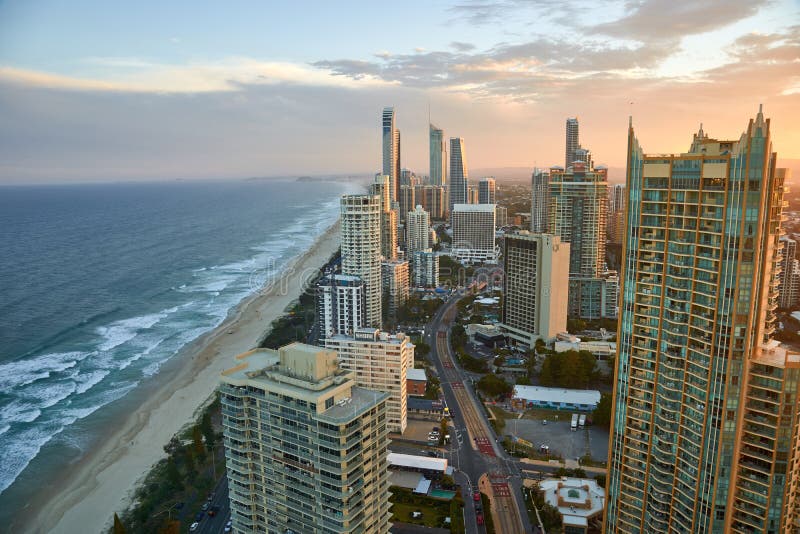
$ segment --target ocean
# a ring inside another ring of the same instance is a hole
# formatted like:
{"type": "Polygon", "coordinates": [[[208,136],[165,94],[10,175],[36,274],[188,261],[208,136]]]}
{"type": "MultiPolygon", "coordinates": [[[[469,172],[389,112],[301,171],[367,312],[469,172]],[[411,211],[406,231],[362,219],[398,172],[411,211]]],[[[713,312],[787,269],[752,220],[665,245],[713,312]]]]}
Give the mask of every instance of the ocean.
{"type": "Polygon", "coordinates": [[[141,386],[184,346],[219,325],[233,307],[279,274],[291,259],[303,253],[339,216],[339,195],[357,188],[347,183],[241,180],[236,181],[102,184],[53,186],[0,187],[0,459],[0,490],[4,503],[0,519],[23,504],[15,500],[56,474],[64,462],[79,458],[101,430],[104,410],[125,403],[125,396],[141,386]],[[15,492],[15,482],[27,487],[15,492]]]}

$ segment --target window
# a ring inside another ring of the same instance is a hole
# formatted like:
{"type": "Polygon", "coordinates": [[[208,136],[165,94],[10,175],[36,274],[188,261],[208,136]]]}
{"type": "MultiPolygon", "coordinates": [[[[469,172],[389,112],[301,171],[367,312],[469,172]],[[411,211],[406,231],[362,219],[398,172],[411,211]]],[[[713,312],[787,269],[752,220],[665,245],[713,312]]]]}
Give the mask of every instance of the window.
{"type": "Polygon", "coordinates": [[[328,409],[332,407],[334,403],[334,401],[333,397],[329,397],[329,398],[325,400],[325,409],[328,409]]]}

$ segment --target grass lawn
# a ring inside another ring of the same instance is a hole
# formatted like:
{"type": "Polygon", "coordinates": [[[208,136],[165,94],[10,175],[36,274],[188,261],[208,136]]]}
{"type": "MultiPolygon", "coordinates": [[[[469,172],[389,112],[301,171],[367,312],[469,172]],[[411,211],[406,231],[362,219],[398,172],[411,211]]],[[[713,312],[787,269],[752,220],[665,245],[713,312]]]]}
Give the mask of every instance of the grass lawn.
{"type": "Polygon", "coordinates": [[[431,527],[444,527],[444,519],[450,515],[450,502],[442,501],[425,496],[415,495],[409,489],[392,486],[390,490],[390,501],[392,505],[390,509],[392,516],[391,520],[431,527]],[[422,512],[422,518],[412,518],[411,514],[416,511],[422,512]]]}

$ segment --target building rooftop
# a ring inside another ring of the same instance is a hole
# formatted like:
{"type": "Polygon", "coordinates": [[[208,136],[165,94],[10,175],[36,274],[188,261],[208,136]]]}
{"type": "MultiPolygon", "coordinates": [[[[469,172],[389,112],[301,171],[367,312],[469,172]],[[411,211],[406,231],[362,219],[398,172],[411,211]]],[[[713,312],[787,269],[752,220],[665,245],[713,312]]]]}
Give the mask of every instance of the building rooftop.
{"type": "Polygon", "coordinates": [[[390,394],[386,393],[354,386],[351,390],[351,397],[338,401],[334,406],[317,415],[319,420],[333,424],[339,424],[353,420],[360,416],[365,412],[373,407],[376,403],[389,398],[390,394]]]}
{"type": "Polygon", "coordinates": [[[329,340],[375,342],[395,344],[410,343],[410,338],[405,333],[399,332],[395,334],[391,334],[374,328],[359,328],[354,331],[352,336],[344,334],[335,334],[328,337],[329,340]]]}
{"type": "Polygon", "coordinates": [[[516,385],[514,388],[513,397],[530,401],[558,403],[567,403],[591,405],[599,403],[601,396],[600,392],[596,390],[581,390],[557,388],[551,388],[539,386],[516,385]]]}
{"type": "Polygon", "coordinates": [[[453,209],[454,212],[479,212],[494,213],[495,209],[495,204],[454,204],[453,209]]]}
{"type": "Polygon", "coordinates": [[[443,473],[446,471],[448,463],[447,459],[441,458],[434,458],[422,456],[393,453],[388,453],[388,463],[390,467],[395,467],[419,469],[434,471],[439,471],[443,473]]]}
{"type": "Polygon", "coordinates": [[[424,369],[418,369],[409,369],[407,372],[407,380],[423,381],[427,381],[426,373],[424,369]]]}
{"type": "Polygon", "coordinates": [[[562,515],[565,525],[588,526],[588,519],[603,513],[605,501],[605,492],[594,479],[583,479],[562,477],[558,479],[547,479],[542,481],[539,486],[545,500],[549,504],[556,507],[562,515]]]}

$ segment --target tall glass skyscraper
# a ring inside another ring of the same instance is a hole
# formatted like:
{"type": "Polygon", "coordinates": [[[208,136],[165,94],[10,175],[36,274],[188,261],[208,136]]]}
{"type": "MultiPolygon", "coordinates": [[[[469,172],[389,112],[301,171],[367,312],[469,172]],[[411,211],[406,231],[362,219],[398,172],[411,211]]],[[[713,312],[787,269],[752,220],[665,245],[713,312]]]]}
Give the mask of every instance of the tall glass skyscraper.
{"type": "Polygon", "coordinates": [[[390,201],[397,202],[399,191],[400,165],[400,133],[395,127],[395,112],[393,107],[385,107],[382,113],[382,174],[390,177],[390,201]]]}
{"type": "Polygon", "coordinates": [[[770,122],[759,112],[738,140],[712,140],[700,128],[686,154],[644,154],[630,126],[628,141],[626,230],[622,266],[622,299],[610,444],[606,533],[781,533],[798,531],[800,437],[798,431],[798,383],[800,379],[800,352],[773,341],[785,172],[777,167],[770,140],[770,122]]]}
{"type": "Polygon", "coordinates": [[[450,169],[449,192],[449,212],[453,214],[453,206],[456,204],[468,204],[468,171],[465,154],[465,147],[463,138],[455,138],[450,138],[450,169]]]}
{"type": "Polygon", "coordinates": [[[549,171],[537,168],[533,170],[532,177],[531,230],[534,233],[547,233],[548,229],[549,197],[549,171]]]}
{"type": "Polygon", "coordinates": [[[430,184],[439,186],[446,185],[447,179],[447,148],[443,130],[432,124],[429,124],[429,155],[430,161],[429,172],[430,184]]]}
{"type": "Polygon", "coordinates": [[[576,150],[580,147],[579,142],[579,124],[577,118],[568,118],[566,121],[565,158],[565,164],[564,169],[567,170],[571,167],[576,158],[576,150]]]}

